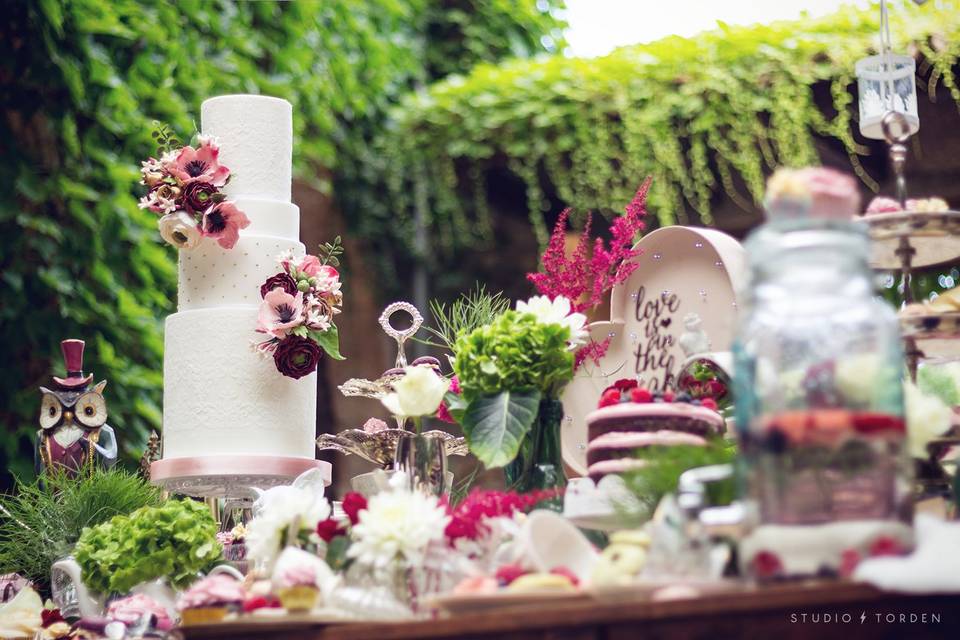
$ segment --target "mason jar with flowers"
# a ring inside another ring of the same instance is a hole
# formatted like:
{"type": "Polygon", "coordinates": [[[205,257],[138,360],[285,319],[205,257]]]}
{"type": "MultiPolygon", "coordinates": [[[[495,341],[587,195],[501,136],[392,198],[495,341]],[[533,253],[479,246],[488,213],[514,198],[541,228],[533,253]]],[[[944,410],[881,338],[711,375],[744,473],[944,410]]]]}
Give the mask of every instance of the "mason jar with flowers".
{"type": "Polygon", "coordinates": [[[487,468],[503,467],[509,488],[520,492],[563,486],[565,481],[560,444],[560,426],[564,412],[559,397],[563,388],[574,377],[575,351],[586,340],[585,315],[573,311],[570,301],[565,297],[536,296],[501,314],[488,324],[458,338],[455,350],[454,368],[461,392],[459,396],[448,395],[448,411],[462,426],[471,451],[487,468]]]}

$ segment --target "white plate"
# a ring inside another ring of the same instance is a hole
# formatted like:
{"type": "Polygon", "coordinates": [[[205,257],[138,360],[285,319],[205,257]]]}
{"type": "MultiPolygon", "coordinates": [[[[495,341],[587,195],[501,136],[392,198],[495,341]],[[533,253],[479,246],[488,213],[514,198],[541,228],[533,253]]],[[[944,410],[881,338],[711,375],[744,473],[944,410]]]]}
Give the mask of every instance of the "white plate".
{"type": "Polygon", "coordinates": [[[561,428],[563,460],[576,475],[586,475],[587,428],[584,416],[596,408],[602,390],[620,378],[640,378],[643,386],[670,384],[686,358],[677,341],[684,332],[684,317],[691,312],[699,314],[712,351],[728,351],[732,342],[737,320],[736,295],[745,272],[745,251],[734,238],[713,229],[672,226],[658,229],[647,235],[635,246],[644,252],[635,259],[638,266],[625,283],[613,289],[611,296],[611,320],[592,323],[588,327],[591,337],[598,342],[611,338],[608,350],[598,367],[588,360],[579,370],[562,395],[565,416],[561,428]]]}

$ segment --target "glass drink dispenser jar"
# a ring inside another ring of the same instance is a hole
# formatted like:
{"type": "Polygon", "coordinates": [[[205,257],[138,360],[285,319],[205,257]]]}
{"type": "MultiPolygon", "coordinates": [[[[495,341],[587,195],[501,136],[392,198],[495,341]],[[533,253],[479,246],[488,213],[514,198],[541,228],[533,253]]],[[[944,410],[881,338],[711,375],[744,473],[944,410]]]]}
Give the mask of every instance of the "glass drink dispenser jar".
{"type": "Polygon", "coordinates": [[[747,499],[754,513],[755,527],[741,543],[740,562],[745,572],[761,579],[848,572],[857,559],[869,556],[878,544],[897,549],[909,547],[911,513],[909,463],[905,453],[905,427],[902,382],[903,363],[898,322],[893,308],[876,296],[868,260],[870,246],[865,227],[854,221],[860,201],[852,178],[823,168],[779,173],[771,181],[767,198],[768,221],[746,241],[750,275],[735,345],[735,380],[737,422],[747,499]]]}

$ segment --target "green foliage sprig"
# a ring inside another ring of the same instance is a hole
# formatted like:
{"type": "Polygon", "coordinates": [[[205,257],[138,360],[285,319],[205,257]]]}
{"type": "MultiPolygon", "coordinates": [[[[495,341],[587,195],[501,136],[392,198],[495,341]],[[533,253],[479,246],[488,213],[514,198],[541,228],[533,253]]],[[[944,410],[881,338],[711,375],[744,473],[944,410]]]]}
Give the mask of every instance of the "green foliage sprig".
{"type": "Polygon", "coordinates": [[[439,300],[431,300],[430,307],[435,326],[425,327],[426,331],[440,342],[426,340],[422,341],[432,346],[448,349],[456,355],[455,347],[458,338],[492,322],[497,317],[509,309],[511,302],[500,293],[488,294],[483,284],[478,284],[472,292],[462,294],[449,305],[439,300]]]}
{"type": "Polygon", "coordinates": [[[170,126],[165,123],[154,120],[151,135],[156,142],[158,158],[164,154],[183,147],[183,143],[176,135],[170,126]]]}
{"type": "Polygon", "coordinates": [[[189,500],[171,500],[160,506],[140,508],[127,516],[117,516],[102,524],[84,530],[76,546],[75,557],[82,570],[84,581],[93,591],[100,593],[125,593],[139,583],[165,577],[174,588],[185,588],[196,579],[198,572],[207,571],[221,558],[221,547],[216,537],[217,525],[208,510],[200,503],[189,500]]]}
{"type": "Polygon", "coordinates": [[[345,250],[342,243],[342,239],[340,235],[337,235],[332,243],[327,241],[321,245],[318,252],[321,264],[336,267],[340,266],[339,256],[343,255],[345,250]]]}
{"type": "Polygon", "coordinates": [[[18,572],[43,588],[48,584],[51,563],[69,554],[85,528],[96,526],[118,515],[128,514],[142,507],[155,506],[161,503],[161,492],[136,475],[119,469],[97,470],[74,479],[61,473],[47,473],[41,482],[18,483],[13,494],[0,498],[0,574],[18,572]]]}
{"type": "MultiPolygon", "coordinates": [[[[639,523],[650,518],[662,498],[668,494],[676,491],[680,475],[689,469],[710,465],[732,463],[736,456],[736,448],[734,444],[721,438],[713,438],[704,447],[692,446],[648,447],[634,453],[635,458],[645,461],[646,465],[636,470],[624,474],[625,483],[631,495],[631,499],[621,501],[616,506],[626,520],[639,523]]],[[[726,504],[733,500],[735,491],[734,484],[730,482],[710,485],[712,504],[726,504]]]]}

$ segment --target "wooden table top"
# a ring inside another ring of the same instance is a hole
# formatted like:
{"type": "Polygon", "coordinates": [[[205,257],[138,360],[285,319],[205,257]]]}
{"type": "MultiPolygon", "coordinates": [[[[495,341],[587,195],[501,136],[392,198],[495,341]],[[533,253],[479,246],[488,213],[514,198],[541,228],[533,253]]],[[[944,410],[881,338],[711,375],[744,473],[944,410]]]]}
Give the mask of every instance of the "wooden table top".
{"type": "Polygon", "coordinates": [[[454,616],[410,622],[377,623],[367,622],[331,623],[306,617],[278,619],[247,619],[215,625],[176,629],[173,636],[183,640],[200,640],[230,638],[270,639],[299,638],[314,640],[407,640],[416,638],[501,639],[553,639],[574,640],[681,639],[772,638],[786,640],[805,638],[851,640],[858,638],[960,638],[960,595],[909,595],[881,592],[867,586],[848,583],[808,582],[756,588],[689,599],[654,602],[623,591],[603,599],[587,598],[574,602],[496,608],[454,616]]]}

